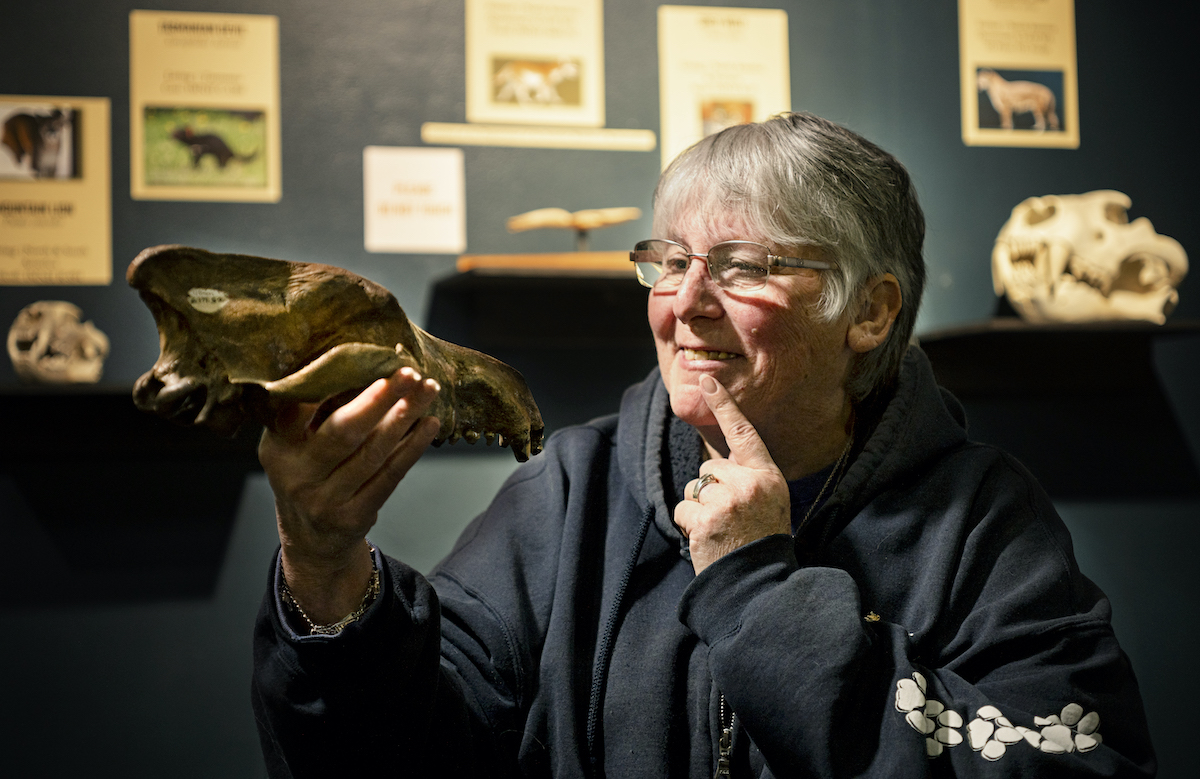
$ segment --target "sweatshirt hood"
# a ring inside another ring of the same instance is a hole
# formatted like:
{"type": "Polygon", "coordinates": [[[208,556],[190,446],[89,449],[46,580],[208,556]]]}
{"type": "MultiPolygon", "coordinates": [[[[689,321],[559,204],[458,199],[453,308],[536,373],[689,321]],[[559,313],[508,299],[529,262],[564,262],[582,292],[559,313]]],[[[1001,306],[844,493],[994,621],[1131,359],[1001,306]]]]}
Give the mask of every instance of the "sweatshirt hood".
{"type": "Polygon", "coordinates": [[[833,494],[814,516],[811,531],[805,535],[821,546],[882,492],[897,484],[908,483],[924,472],[930,462],[966,441],[967,431],[965,413],[959,401],[948,391],[938,386],[927,356],[915,345],[909,347],[903,360],[895,392],[854,458],[833,494]]]}
{"type": "Polygon", "coordinates": [[[698,432],[673,414],[668,393],[662,381],[659,370],[656,366],[641,383],[632,386],[625,393],[622,400],[617,444],[620,467],[641,510],[653,507],[655,525],[665,538],[676,540],[683,558],[690,560],[690,551],[687,541],[673,521],[673,511],[685,485],[698,470],[701,460],[702,443],[698,432]]]}

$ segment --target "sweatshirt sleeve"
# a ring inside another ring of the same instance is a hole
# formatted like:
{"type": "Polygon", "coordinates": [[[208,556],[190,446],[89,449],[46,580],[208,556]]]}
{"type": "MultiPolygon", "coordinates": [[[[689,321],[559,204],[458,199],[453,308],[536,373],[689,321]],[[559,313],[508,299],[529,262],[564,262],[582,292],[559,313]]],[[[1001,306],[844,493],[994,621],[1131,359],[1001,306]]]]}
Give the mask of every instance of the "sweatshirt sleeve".
{"type": "MultiPolygon", "coordinates": [[[[545,757],[536,746],[522,746],[526,713],[539,683],[539,654],[555,597],[564,597],[555,586],[569,505],[584,505],[605,480],[603,467],[580,466],[586,477],[573,481],[566,477],[564,435],[557,435],[535,462],[527,463],[509,478],[487,509],[467,526],[446,559],[427,578],[407,565],[377,553],[382,592],[363,616],[335,636],[298,636],[281,617],[278,555],[255,627],[252,702],[271,777],[390,776],[510,777],[521,773],[520,761],[545,757]]],[[[572,435],[588,444],[575,447],[593,456],[599,432],[583,430],[572,435]]],[[[572,521],[577,533],[588,526],[582,513],[572,521]]]]}
{"type": "MultiPolygon", "coordinates": [[[[904,624],[915,611],[894,603],[896,614],[877,615],[864,607],[860,584],[845,569],[799,565],[790,536],[771,536],[748,545],[715,562],[695,579],[680,602],[680,618],[709,647],[711,674],[752,741],[749,760],[762,766],[762,776],[1048,776],[1153,776],[1155,766],[1139,692],[1131,667],[1109,627],[1107,601],[1047,537],[1038,517],[1014,524],[999,517],[977,523],[963,546],[952,545],[958,570],[929,580],[946,582],[945,589],[926,593],[933,618],[919,624],[904,624]]],[[[900,574],[920,578],[920,571],[900,574]]]]}
{"type": "MultiPolygon", "coordinates": [[[[458,670],[441,660],[441,611],[438,598],[428,581],[412,568],[377,553],[381,565],[381,594],[360,619],[335,636],[298,636],[282,618],[277,586],[278,556],[255,628],[252,702],[270,777],[297,777],[398,775],[425,776],[507,776],[494,734],[513,704],[505,680],[495,673],[490,685],[464,686],[458,670]]],[[[490,629],[485,622],[475,628],[482,634],[490,629]]]]}

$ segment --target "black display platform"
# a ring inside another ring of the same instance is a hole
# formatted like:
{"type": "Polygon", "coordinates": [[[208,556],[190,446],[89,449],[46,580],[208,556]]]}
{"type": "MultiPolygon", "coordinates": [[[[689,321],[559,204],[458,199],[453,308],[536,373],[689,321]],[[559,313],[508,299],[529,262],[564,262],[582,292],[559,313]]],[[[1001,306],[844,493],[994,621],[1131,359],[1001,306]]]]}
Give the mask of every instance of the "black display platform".
{"type": "Polygon", "coordinates": [[[1136,322],[1047,325],[1029,325],[1016,318],[1003,318],[922,334],[920,344],[931,360],[939,383],[955,394],[966,407],[971,438],[1001,446],[1022,460],[1055,498],[1089,500],[1119,498],[1176,498],[1200,495],[1200,475],[1154,365],[1153,345],[1156,339],[1200,333],[1199,322],[1175,322],[1160,326],[1136,322]]]}
{"type": "Polygon", "coordinates": [[[515,273],[501,274],[469,271],[438,281],[433,288],[426,329],[439,338],[488,353],[520,370],[529,385],[546,424],[547,433],[616,411],[624,389],[643,378],[658,363],[646,313],[647,292],[631,273],[604,275],[515,273]]]}

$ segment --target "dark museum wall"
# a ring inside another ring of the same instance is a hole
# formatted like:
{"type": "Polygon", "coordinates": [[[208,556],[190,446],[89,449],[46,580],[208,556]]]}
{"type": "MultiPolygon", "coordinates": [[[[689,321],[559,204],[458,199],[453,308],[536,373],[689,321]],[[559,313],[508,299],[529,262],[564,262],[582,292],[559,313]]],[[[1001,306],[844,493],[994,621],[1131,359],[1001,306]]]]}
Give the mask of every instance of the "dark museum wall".
{"type": "MultiPolygon", "coordinates": [[[[363,250],[363,147],[419,146],[422,121],[465,122],[463,3],[454,0],[200,0],[133,4],[104,0],[5,2],[0,21],[0,93],[111,98],[114,283],[104,287],[0,287],[0,330],[33,300],[71,300],[112,340],[101,387],[57,392],[22,387],[6,358],[0,364],[0,571],[0,776],[255,777],[264,775],[249,703],[251,629],[276,543],[270,490],[253,461],[253,442],[162,439],[124,402],[132,382],[156,360],[159,345],[152,317],[122,279],[127,264],[144,247],[167,243],[343,266],[390,288],[415,322],[429,324],[436,283],[454,274],[454,256],[372,254],[363,250]],[[138,9],[276,14],[280,23],[283,196],[275,205],[132,201],[129,192],[129,11],[138,9]]],[[[1200,260],[1197,206],[1195,3],[1085,0],[1076,4],[1081,146],[1076,150],[965,147],[960,138],[957,9],[955,1],[793,0],[747,4],[729,0],[713,4],[783,8],[789,13],[792,105],[846,124],[898,155],[914,174],[928,217],[929,285],[917,330],[924,336],[986,320],[996,312],[989,261],[993,239],[1014,205],[1029,196],[1117,188],[1133,198],[1132,216],[1147,216],[1200,260]]],[[[1200,446],[1200,335],[1185,326],[1149,339],[1153,363],[1178,429],[1146,431],[1106,450],[1014,413],[992,427],[1014,433],[1076,473],[1126,473],[1159,451],[1163,434],[1181,442],[1171,455],[1190,480],[1126,486],[1122,477],[1058,492],[1055,502],[1072,531],[1082,568],[1110,594],[1119,635],[1138,672],[1164,777],[1193,775],[1192,703],[1200,697],[1198,677],[1186,663],[1200,637],[1194,612],[1200,577],[1193,551],[1200,540],[1200,493],[1193,479],[1200,446]]],[[[469,253],[565,251],[570,240],[559,230],[507,234],[505,217],[541,207],[649,206],[660,153],[464,147],[469,253]]],[[[426,571],[515,465],[506,451],[440,449],[424,459],[385,508],[373,540],[426,571]]],[[[646,340],[602,339],[542,348],[513,347],[511,361],[528,375],[536,394],[574,399],[551,408],[551,428],[616,406],[621,385],[654,362],[646,340]]],[[[659,129],[655,2],[608,0],[605,4],[606,116],[610,128],[659,129]]],[[[640,331],[640,315],[598,296],[585,308],[502,293],[489,305],[543,330],[640,331]]],[[[1102,441],[1149,400],[1138,391],[1087,407],[1084,435],[1102,441]]],[[[623,250],[649,233],[649,218],[594,233],[592,249],[623,250]]],[[[1200,272],[1184,281],[1174,322],[1200,319],[1200,272]]],[[[1127,366],[1114,363],[1095,375],[1121,377],[1127,366]]],[[[981,401],[981,419],[995,419],[996,407],[981,401]]],[[[1069,392],[1053,401],[1069,408],[1076,398],[1069,392]]]]}

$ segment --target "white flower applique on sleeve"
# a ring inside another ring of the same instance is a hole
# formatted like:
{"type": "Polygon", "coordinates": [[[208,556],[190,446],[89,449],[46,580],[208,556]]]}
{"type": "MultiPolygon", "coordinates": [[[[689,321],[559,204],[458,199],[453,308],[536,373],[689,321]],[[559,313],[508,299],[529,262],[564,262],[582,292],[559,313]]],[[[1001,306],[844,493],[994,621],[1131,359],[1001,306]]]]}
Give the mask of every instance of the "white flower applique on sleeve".
{"type": "Polygon", "coordinates": [[[958,729],[963,726],[963,717],[951,709],[946,709],[942,703],[926,697],[927,683],[923,675],[918,672],[914,672],[911,679],[901,679],[897,684],[895,704],[897,710],[905,714],[905,720],[918,732],[926,736],[926,752],[928,757],[934,758],[940,755],[947,746],[956,746],[964,740],[958,729]]]}
{"type": "MultiPolygon", "coordinates": [[[[990,762],[1004,757],[1009,746],[1022,743],[1050,754],[1064,754],[1077,751],[1083,753],[1095,749],[1102,741],[1099,730],[1100,718],[1097,712],[1084,713],[1083,706],[1071,702],[1057,714],[1034,718],[1035,728],[1013,725],[996,706],[986,705],[977,710],[976,717],[966,724],[967,740],[972,749],[990,762]]],[[[964,738],[959,729],[964,725],[963,717],[940,702],[927,697],[927,681],[921,673],[915,671],[910,679],[902,679],[896,684],[895,706],[912,728],[925,737],[927,756],[932,759],[940,756],[945,749],[962,743],[964,738]]]]}

